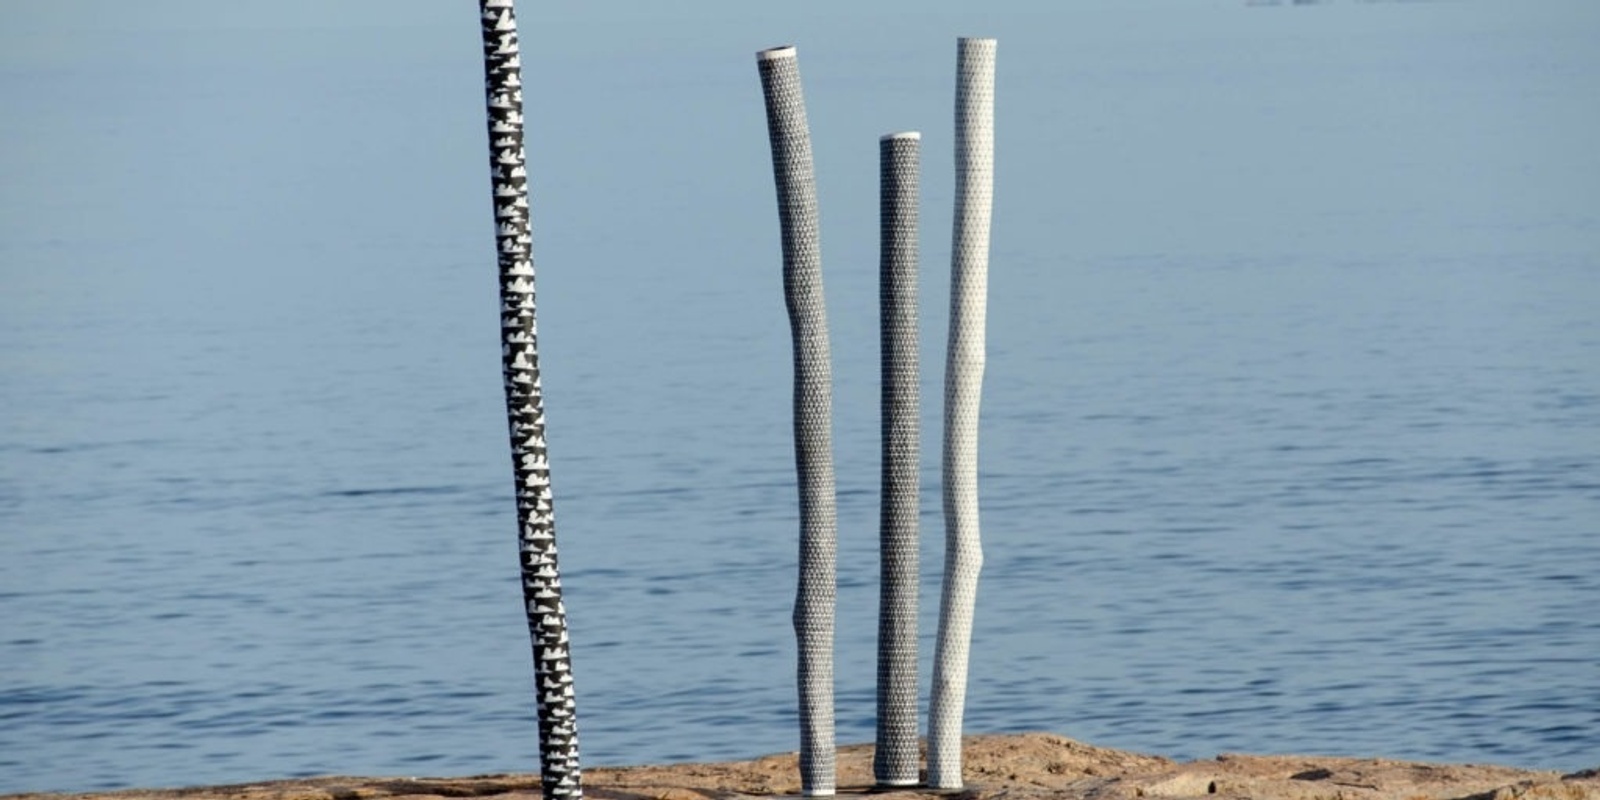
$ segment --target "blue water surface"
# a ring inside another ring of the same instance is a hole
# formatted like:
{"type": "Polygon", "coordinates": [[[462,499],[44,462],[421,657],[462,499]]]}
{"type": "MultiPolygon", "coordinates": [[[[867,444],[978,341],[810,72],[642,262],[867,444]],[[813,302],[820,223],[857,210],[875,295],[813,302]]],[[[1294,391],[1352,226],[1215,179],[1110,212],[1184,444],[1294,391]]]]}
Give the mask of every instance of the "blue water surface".
{"type": "MultiPolygon", "coordinates": [[[[1000,39],[997,185],[981,459],[985,551],[966,718],[970,733],[1047,729],[1097,744],[1193,759],[1227,751],[1310,752],[1586,769],[1600,754],[1600,142],[1600,13],[1584,2],[1339,3],[1274,7],[1210,1],[988,8],[894,1],[868,11],[841,0],[786,8],[727,2],[522,10],[540,319],[558,520],[587,765],[743,758],[797,747],[790,612],[797,559],[788,342],[756,49],[798,44],[816,147],[833,349],[841,535],[837,677],[840,741],[871,741],[877,592],[877,135],[923,130],[924,677],[935,625],[942,549],[938,449],[948,275],[954,37],[979,33],[1000,39]]],[[[475,13],[455,4],[26,3],[0,8],[0,793],[210,783],[320,774],[458,774],[537,769],[529,647],[519,602],[475,13]]]]}

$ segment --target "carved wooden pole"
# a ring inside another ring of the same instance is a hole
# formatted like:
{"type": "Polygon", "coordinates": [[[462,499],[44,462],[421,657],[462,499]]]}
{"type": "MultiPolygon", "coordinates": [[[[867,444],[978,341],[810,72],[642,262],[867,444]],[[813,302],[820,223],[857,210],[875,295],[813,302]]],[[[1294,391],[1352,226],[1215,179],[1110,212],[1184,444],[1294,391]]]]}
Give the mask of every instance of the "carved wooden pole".
{"type": "Polygon", "coordinates": [[[918,209],[920,133],[907,132],[887,135],[880,139],[880,269],[881,463],[880,552],[881,565],[877,679],[877,722],[874,775],[878,787],[914,786],[919,782],[918,702],[919,482],[920,455],[918,325],[918,209]]]}
{"type": "Polygon", "coordinates": [[[488,132],[500,286],[503,373],[515,485],[523,597],[532,642],[543,795],[549,800],[582,798],[574,697],[565,611],[561,594],[542,393],[538,361],[535,294],[525,159],[518,37],[512,0],[480,0],[488,132]]]}
{"type": "Polygon", "coordinates": [[[928,784],[937,789],[962,788],[961,739],[975,598],[982,561],[977,484],[977,444],[981,390],[985,359],[985,322],[993,173],[993,124],[995,39],[963,38],[959,40],[956,103],[956,201],[953,238],[949,341],[946,367],[943,506],[946,525],[946,557],[930,710],[928,784]]]}
{"type": "Polygon", "coordinates": [[[794,433],[800,512],[800,568],[793,622],[798,644],[798,685],[801,739],[800,767],[804,795],[827,796],[836,792],[833,690],[833,661],[837,534],[835,483],[831,446],[831,379],[830,350],[822,282],[817,204],[812,153],[795,48],[781,47],[762,51],[756,55],[765,102],[780,221],[785,297],[792,335],[794,362],[794,433]]]}

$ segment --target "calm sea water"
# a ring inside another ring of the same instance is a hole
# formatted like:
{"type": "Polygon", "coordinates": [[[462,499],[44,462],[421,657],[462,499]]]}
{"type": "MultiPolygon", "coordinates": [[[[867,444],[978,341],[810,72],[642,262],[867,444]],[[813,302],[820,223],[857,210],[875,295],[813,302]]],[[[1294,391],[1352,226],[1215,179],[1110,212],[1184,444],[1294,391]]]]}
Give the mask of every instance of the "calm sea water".
{"type": "MultiPolygon", "coordinates": [[[[1336,3],[1306,7],[1174,2],[1047,11],[757,9],[712,2],[695,12],[523,10],[540,304],[558,511],[587,764],[739,758],[795,748],[791,606],[797,524],[788,428],[789,356],[755,49],[790,40],[800,45],[822,184],[825,271],[834,335],[841,528],[838,689],[841,742],[872,739],[877,489],[875,136],[894,129],[924,130],[924,635],[931,649],[942,548],[937,462],[950,192],[949,118],[955,35],[1000,37],[999,171],[982,452],[985,551],[967,716],[971,732],[1047,729],[1095,743],[1188,758],[1237,751],[1338,753],[1577,769],[1600,764],[1600,165],[1600,15],[1580,2],[1336,3]]],[[[165,1],[69,18],[43,2],[0,9],[0,465],[0,792],[205,783],[329,773],[452,774],[536,769],[528,641],[521,617],[498,356],[475,20],[467,9],[415,2],[218,9],[165,1]]]]}

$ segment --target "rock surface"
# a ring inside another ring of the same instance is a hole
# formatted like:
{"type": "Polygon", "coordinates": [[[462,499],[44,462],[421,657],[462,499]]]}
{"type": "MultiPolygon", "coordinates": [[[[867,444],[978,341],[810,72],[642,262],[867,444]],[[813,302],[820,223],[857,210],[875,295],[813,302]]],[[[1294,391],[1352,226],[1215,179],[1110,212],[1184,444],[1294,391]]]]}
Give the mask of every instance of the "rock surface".
{"type": "MultiPolygon", "coordinates": [[[[1214,759],[1181,763],[1154,756],[1091,746],[1055,734],[969,736],[965,742],[966,791],[951,793],[911,790],[871,792],[887,800],[954,797],[963,800],[1174,798],[1271,798],[1285,800],[1600,800],[1600,768],[1567,775],[1497,766],[1432,764],[1389,760],[1302,756],[1221,755],[1214,759]]],[[[538,775],[516,774],[450,778],[377,778],[335,777],[162,790],[133,790],[79,795],[37,794],[0,796],[0,800],[326,800],[427,800],[431,798],[495,798],[499,800],[536,800],[541,796],[538,775]]],[[[744,797],[798,796],[797,756],[791,752],[742,762],[586,769],[584,779],[585,795],[596,800],[733,800],[744,797]]],[[[871,791],[871,745],[841,747],[838,756],[840,796],[863,795],[871,791]]]]}

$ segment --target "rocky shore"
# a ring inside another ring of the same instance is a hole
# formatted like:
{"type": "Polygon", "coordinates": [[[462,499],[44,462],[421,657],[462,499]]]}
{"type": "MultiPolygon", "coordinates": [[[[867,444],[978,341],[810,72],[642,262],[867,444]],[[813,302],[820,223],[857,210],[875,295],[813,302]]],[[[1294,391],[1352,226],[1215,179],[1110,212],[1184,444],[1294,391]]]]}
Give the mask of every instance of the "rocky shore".
{"type": "MultiPolygon", "coordinates": [[[[871,792],[871,745],[844,746],[839,753],[840,796],[876,794],[887,800],[958,797],[964,800],[1027,800],[1033,798],[1277,798],[1293,800],[1600,800],[1600,768],[1567,774],[1499,766],[1435,764],[1389,760],[1304,756],[1222,755],[1210,760],[1178,762],[1160,757],[1091,746],[1051,733],[968,737],[965,747],[966,791],[942,794],[919,790],[871,792]]],[[[46,794],[4,795],[1,800],[399,800],[463,797],[532,800],[541,796],[537,774],[506,774],[453,778],[330,777],[221,786],[121,791],[78,795],[46,794]]],[[[596,800],[732,800],[745,797],[798,796],[796,755],[789,753],[730,763],[591,768],[585,771],[585,795],[596,800]]]]}

